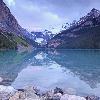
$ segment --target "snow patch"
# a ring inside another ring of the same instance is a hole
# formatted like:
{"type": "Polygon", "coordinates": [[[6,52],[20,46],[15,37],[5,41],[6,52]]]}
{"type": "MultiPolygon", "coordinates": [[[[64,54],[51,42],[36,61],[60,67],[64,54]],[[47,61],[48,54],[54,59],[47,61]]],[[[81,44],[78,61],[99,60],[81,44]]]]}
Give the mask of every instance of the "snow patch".
{"type": "Polygon", "coordinates": [[[38,59],[43,60],[44,58],[42,53],[40,53],[36,55],[35,58],[38,59]]]}
{"type": "Polygon", "coordinates": [[[42,38],[36,38],[35,42],[40,43],[45,39],[42,38]]]}

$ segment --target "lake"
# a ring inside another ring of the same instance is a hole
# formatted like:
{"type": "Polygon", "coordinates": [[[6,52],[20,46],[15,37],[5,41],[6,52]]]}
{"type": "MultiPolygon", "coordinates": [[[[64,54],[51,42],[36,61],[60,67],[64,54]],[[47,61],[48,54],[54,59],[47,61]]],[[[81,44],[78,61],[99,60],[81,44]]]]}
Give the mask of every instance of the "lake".
{"type": "Polygon", "coordinates": [[[98,96],[100,96],[100,50],[47,50],[37,50],[30,52],[26,52],[8,51],[0,51],[0,77],[4,79],[2,80],[4,81],[0,82],[0,85],[12,86],[17,89],[20,88],[22,88],[28,85],[32,85],[35,86],[44,91],[50,89],[52,89],[56,87],[60,87],[67,90],[73,94],[83,95],[87,95],[90,94],[90,95],[94,94],[98,96]]]}

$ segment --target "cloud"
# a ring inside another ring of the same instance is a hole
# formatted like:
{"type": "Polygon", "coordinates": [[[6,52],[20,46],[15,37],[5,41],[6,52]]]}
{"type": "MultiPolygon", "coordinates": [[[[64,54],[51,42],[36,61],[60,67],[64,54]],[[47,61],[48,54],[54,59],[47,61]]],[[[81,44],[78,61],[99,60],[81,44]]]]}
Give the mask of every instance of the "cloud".
{"type": "Polygon", "coordinates": [[[22,26],[27,29],[31,30],[31,31],[35,29],[42,29],[40,28],[46,29],[44,28],[49,29],[49,27],[57,27],[62,24],[67,22],[70,23],[74,20],[79,20],[79,18],[87,14],[93,8],[95,8],[100,9],[100,0],[69,0],[15,0],[6,0],[6,2],[10,7],[10,9],[12,13],[16,18],[21,26],[22,26]]]}
{"type": "Polygon", "coordinates": [[[32,30],[41,29],[41,28],[44,29],[49,29],[49,27],[52,27],[56,25],[57,26],[58,24],[62,24],[62,18],[57,15],[57,13],[50,11],[47,6],[41,6],[37,4],[32,3],[34,2],[29,1],[21,0],[22,1],[18,0],[16,1],[16,5],[13,7],[11,7],[11,10],[14,15],[18,20],[19,24],[25,28],[32,31],[32,30]]]}

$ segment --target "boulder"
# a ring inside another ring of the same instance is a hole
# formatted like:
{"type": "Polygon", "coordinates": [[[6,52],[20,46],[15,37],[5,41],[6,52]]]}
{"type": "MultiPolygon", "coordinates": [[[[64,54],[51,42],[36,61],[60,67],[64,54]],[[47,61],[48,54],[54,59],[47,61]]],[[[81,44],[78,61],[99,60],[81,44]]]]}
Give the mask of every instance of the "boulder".
{"type": "Polygon", "coordinates": [[[60,100],[60,99],[62,95],[61,93],[56,93],[55,95],[53,90],[49,91],[48,92],[44,94],[43,99],[48,100],[60,100]]]}
{"type": "Polygon", "coordinates": [[[100,97],[94,96],[88,96],[87,95],[86,100],[100,100],[100,97]]]}
{"type": "Polygon", "coordinates": [[[9,100],[40,100],[39,95],[38,97],[35,93],[37,92],[32,88],[34,87],[28,86],[30,87],[26,87],[25,89],[18,89],[18,90],[12,97],[11,96],[9,100]]]}
{"type": "Polygon", "coordinates": [[[55,100],[60,100],[60,99],[62,95],[61,93],[57,93],[56,95],[55,93],[52,99],[55,100]]]}
{"type": "Polygon", "coordinates": [[[62,89],[57,87],[54,89],[54,94],[59,93],[63,94],[64,93],[62,89]]]}
{"type": "Polygon", "coordinates": [[[0,100],[9,100],[9,99],[12,94],[5,92],[0,92],[0,100]]]}
{"type": "Polygon", "coordinates": [[[52,99],[54,95],[54,91],[49,91],[44,94],[44,99],[47,100],[52,100],[52,99]]]}
{"type": "Polygon", "coordinates": [[[9,100],[24,100],[26,96],[25,93],[26,92],[17,91],[19,92],[17,92],[12,96],[11,96],[9,100]]]}

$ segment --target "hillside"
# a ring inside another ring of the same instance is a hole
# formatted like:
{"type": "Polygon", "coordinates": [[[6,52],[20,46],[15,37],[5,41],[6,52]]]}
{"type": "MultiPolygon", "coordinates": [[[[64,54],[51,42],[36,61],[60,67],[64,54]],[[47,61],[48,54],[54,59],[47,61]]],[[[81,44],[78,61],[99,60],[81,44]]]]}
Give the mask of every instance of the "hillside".
{"type": "Polygon", "coordinates": [[[32,40],[31,40],[30,36],[31,37],[29,33],[24,29],[20,26],[15,18],[11,13],[10,10],[3,1],[4,0],[0,0],[0,49],[18,49],[19,47],[23,47],[27,48],[31,46],[37,46],[37,44],[32,40]]]}
{"type": "Polygon", "coordinates": [[[67,49],[65,48],[70,49],[96,49],[100,48],[100,11],[93,8],[90,13],[89,13],[85,16],[81,18],[80,19],[80,20],[74,23],[72,23],[72,24],[69,28],[64,31],[63,31],[54,37],[54,38],[49,41],[47,47],[49,48],[53,48],[62,49],[60,48],[67,49]]]}

